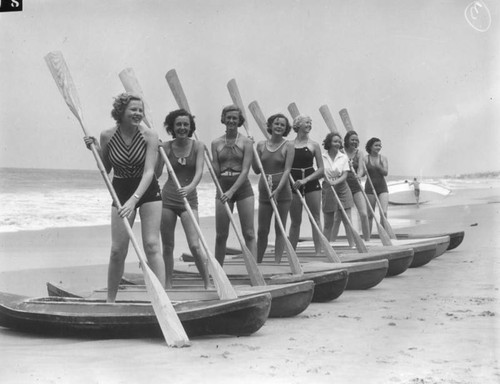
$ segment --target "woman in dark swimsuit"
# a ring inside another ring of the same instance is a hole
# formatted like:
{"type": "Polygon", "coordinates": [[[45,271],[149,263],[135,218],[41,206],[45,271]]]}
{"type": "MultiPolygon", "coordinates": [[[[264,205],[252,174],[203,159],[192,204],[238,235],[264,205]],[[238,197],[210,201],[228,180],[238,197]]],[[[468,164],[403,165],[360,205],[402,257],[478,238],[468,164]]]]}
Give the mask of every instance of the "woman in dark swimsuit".
{"type": "MultiPolygon", "coordinates": [[[[183,198],[187,199],[198,222],[198,200],[196,188],[200,181],[202,176],[204,161],[204,144],[191,138],[196,128],[193,116],[185,110],[181,109],[172,112],[167,115],[164,123],[167,133],[171,134],[174,139],[161,144],[182,188],[178,189],[170,176],[162,189],[163,204],[161,226],[161,234],[163,245],[163,258],[165,262],[166,274],[166,287],[170,288],[172,284],[174,261],[173,254],[175,242],[175,228],[177,221],[177,217],[180,217],[186,236],[189,248],[195,260],[196,265],[204,281],[205,287],[209,286],[209,277],[206,264],[206,258],[201,249],[197,232],[190,216],[186,209],[183,198]]],[[[165,163],[160,156],[156,170],[157,177],[161,175],[165,163]]]]}
{"type": "MultiPolygon", "coordinates": [[[[118,287],[124,271],[124,265],[129,245],[129,236],[122,219],[126,217],[132,226],[138,209],[140,213],[143,245],[149,266],[163,285],[165,281],[165,267],[161,255],[159,233],[161,217],[161,197],[158,183],[154,173],[154,169],[157,158],[158,136],[155,132],[140,125],[144,115],[144,105],[140,97],[127,93],[116,96],[111,113],[116,122],[115,126],[102,132],[100,136],[100,143],[97,147],[108,174],[112,169],[114,174],[112,183],[122,207],[118,210],[113,202],[111,217],[111,230],[112,242],[108,273],[108,285],[107,302],[115,302],[118,287]]],[[[95,137],[84,137],[87,147],[93,142],[97,145],[95,137]]]]}
{"type": "MultiPolygon", "coordinates": [[[[292,199],[292,194],[289,180],[289,176],[294,156],[294,150],[293,143],[285,139],[291,129],[288,119],[282,114],[275,114],[268,118],[267,123],[267,129],[271,136],[268,140],[262,141],[257,144],[257,151],[261,160],[266,177],[261,176],[259,183],[258,235],[257,240],[257,261],[261,262],[268,244],[268,238],[273,211],[270,202],[270,198],[264,183],[268,183],[272,192],[271,198],[275,198],[281,220],[285,226],[292,199]]],[[[276,260],[280,260],[284,249],[285,241],[283,235],[275,224],[275,256],[276,260]]],[[[259,174],[260,170],[254,157],[252,164],[255,173],[259,174]]]]}
{"type": "Polygon", "coordinates": [[[253,141],[239,134],[238,129],[245,121],[241,111],[236,105],[229,105],[222,110],[221,121],[226,127],[226,133],[212,142],[211,146],[213,161],[213,166],[224,194],[217,193],[216,204],[216,233],[215,256],[222,266],[226,251],[226,244],[229,232],[229,218],[223,204],[227,202],[232,212],[236,202],[243,236],[247,247],[256,258],[257,254],[257,247],[254,228],[254,213],[255,207],[253,190],[248,178],[249,171],[253,157],[253,141]]]}
{"type": "MultiPolygon", "coordinates": [[[[312,127],[310,116],[300,115],[294,118],[293,129],[297,134],[294,143],[295,153],[291,171],[291,174],[294,180],[293,189],[293,197],[290,209],[290,215],[291,223],[289,233],[290,242],[295,249],[300,235],[300,228],[302,220],[302,204],[297,193],[301,193],[304,197],[307,205],[311,212],[319,228],[321,228],[321,187],[318,180],[323,175],[324,167],[319,144],[308,137],[312,127]],[[316,162],[316,170],[313,166],[314,159],[316,162]]],[[[322,249],[318,233],[313,228],[312,232],[316,253],[320,253],[322,249]]]]}
{"type": "MultiPolygon", "coordinates": [[[[388,190],[385,178],[388,174],[388,162],[386,157],[379,154],[382,147],[381,140],[375,137],[374,137],[367,141],[365,148],[368,154],[363,160],[364,168],[362,171],[367,171],[375,189],[374,192],[369,181],[365,182],[365,191],[372,207],[375,211],[376,201],[375,194],[376,194],[381,204],[383,213],[387,219],[387,213],[389,200],[388,195],[388,190]]],[[[369,212],[369,224],[370,232],[371,234],[373,216],[369,212]]]]}
{"type": "Polygon", "coordinates": [[[349,159],[351,169],[348,173],[346,181],[351,191],[360,219],[364,241],[370,241],[370,228],[368,218],[368,211],[365,198],[363,195],[360,184],[358,181],[361,174],[360,166],[360,162],[363,161],[363,154],[358,150],[359,142],[358,134],[354,131],[349,131],[344,138],[344,150],[349,159]]]}

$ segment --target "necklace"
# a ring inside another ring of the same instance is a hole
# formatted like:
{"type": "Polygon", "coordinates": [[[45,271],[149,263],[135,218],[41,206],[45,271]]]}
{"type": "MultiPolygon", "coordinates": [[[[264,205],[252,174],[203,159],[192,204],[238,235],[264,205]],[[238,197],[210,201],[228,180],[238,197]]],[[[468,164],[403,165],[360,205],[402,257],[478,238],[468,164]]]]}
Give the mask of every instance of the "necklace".
{"type": "Polygon", "coordinates": [[[268,140],[266,140],[265,144],[268,151],[271,152],[276,152],[279,148],[280,150],[281,146],[287,141],[285,139],[281,139],[284,140],[276,146],[276,144],[274,144],[272,145],[277,147],[275,148],[271,148],[269,143],[271,142],[268,140]]]}

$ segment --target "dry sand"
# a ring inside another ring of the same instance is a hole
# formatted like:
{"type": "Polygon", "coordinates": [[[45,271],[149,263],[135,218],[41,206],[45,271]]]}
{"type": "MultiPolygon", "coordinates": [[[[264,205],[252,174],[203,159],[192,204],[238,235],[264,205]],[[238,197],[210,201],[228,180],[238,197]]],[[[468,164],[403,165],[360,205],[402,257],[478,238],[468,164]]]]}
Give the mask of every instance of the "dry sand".
{"type": "MultiPolygon", "coordinates": [[[[423,205],[419,208],[398,208],[390,211],[393,218],[416,219],[422,225],[412,229],[420,232],[466,230],[465,241],[455,250],[449,251],[426,266],[409,270],[399,276],[385,279],[375,288],[364,291],[346,291],[338,300],[323,304],[313,304],[301,315],[288,319],[269,319],[261,330],[249,337],[217,337],[193,339],[191,348],[169,349],[161,339],[91,340],[26,335],[0,328],[0,383],[234,383],[403,383],[419,384],[442,383],[500,383],[498,363],[500,334],[499,329],[499,267],[500,187],[487,189],[460,190],[437,205],[423,205]]],[[[0,234],[0,290],[33,296],[45,295],[45,281],[63,282],[88,289],[104,286],[110,231],[107,227],[89,227],[0,234]]],[[[202,219],[202,228],[213,246],[213,218],[202,219]]],[[[188,250],[179,225],[177,251],[188,250]]],[[[127,271],[138,271],[132,250],[128,258],[127,271]]],[[[310,233],[307,224],[304,235],[310,233]]],[[[237,246],[233,237],[229,243],[237,246]]]]}

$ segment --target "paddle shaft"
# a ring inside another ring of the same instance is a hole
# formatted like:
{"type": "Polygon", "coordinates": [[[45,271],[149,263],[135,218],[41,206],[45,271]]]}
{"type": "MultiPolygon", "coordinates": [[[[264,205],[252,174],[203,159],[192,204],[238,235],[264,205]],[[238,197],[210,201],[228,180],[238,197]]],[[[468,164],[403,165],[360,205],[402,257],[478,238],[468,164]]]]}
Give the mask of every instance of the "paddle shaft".
{"type": "MultiPolygon", "coordinates": [[[[269,196],[269,200],[275,215],[275,221],[283,237],[291,270],[293,274],[303,275],[303,271],[295,251],[287,236],[286,231],[280,217],[278,208],[274,199],[272,196],[272,192],[270,187],[266,181],[266,175],[256,147],[252,145],[254,157],[256,160],[257,165],[261,173],[261,177],[264,177],[264,184],[269,196]]],[[[248,135],[250,136],[247,120],[245,114],[245,109],[235,80],[233,79],[228,82],[227,86],[232,99],[233,103],[237,105],[245,116],[245,121],[243,125],[248,135]]]]}
{"type": "MultiPolygon", "coordinates": [[[[190,205],[186,197],[182,197],[184,205],[199,237],[203,248],[207,255],[208,265],[218,292],[221,299],[234,299],[238,297],[229,280],[219,264],[211,254],[209,248],[190,205]]],[[[127,91],[128,90],[137,93],[144,99],[144,96],[141,88],[132,70],[129,69],[120,73],[120,78],[127,91]],[[132,77],[135,80],[129,81],[132,77]]],[[[162,146],[159,147],[159,152],[177,189],[183,188],[180,184],[173,168],[162,146]]],[[[154,129],[151,117],[150,117],[144,121],[151,129],[154,129]]],[[[149,113],[149,110],[145,109],[145,113],[149,113]]]]}
{"type": "MultiPolygon", "coordinates": [[[[140,261],[146,284],[151,298],[151,302],[160,326],[165,338],[167,345],[178,347],[189,346],[189,340],[180,320],[162,285],[156,276],[147,264],[146,258],[136,240],[128,219],[124,217],[123,222],[129,237],[140,261]]],[[[62,95],[68,106],[79,122],[85,136],[89,136],[83,120],[83,117],[75,87],[68,68],[62,55],[60,52],[51,52],[45,56],[46,62],[62,95]]],[[[99,153],[94,143],[91,143],[90,148],[102,177],[118,210],[121,208],[121,204],[109,178],[99,153]]]]}
{"type": "MultiPolygon", "coordinates": [[[[387,233],[391,239],[396,239],[396,236],[389,222],[386,217],[379,199],[374,187],[373,183],[364,163],[363,161],[363,169],[366,175],[367,179],[371,186],[376,203],[379,209],[380,215],[381,220],[385,229],[387,233]]],[[[339,111],[340,116],[345,128],[347,131],[354,130],[350,117],[346,108],[339,111]]],[[[374,218],[375,220],[375,216],[373,213],[374,218]]],[[[370,202],[367,203],[370,205],[370,202]]]]}
{"type": "MultiPolygon", "coordinates": [[[[228,203],[226,200],[223,204],[231,224],[241,247],[244,258],[245,265],[249,274],[249,277],[252,285],[257,286],[262,286],[266,285],[264,278],[258,267],[256,260],[256,255],[253,255],[248,248],[243,237],[239,231],[228,203]]],[[[168,83],[179,107],[184,109],[190,113],[190,110],[188,102],[179,79],[175,70],[171,70],[167,73],[166,78],[168,83]]],[[[224,193],[213,167],[211,158],[207,147],[205,146],[204,156],[207,167],[212,178],[220,195],[224,193]]],[[[195,131],[194,133],[196,140],[199,140],[195,131]]]]}

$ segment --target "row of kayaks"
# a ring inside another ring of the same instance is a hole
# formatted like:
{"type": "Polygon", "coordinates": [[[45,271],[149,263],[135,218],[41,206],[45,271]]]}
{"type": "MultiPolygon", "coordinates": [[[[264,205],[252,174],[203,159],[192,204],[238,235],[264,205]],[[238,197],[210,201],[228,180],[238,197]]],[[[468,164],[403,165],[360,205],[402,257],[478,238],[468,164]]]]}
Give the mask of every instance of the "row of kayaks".
{"type": "MultiPolygon", "coordinates": [[[[438,235],[419,235],[399,234],[392,246],[383,246],[375,238],[367,243],[368,253],[358,253],[341,240],[332,244],[341,259],[341,263],[332,263],[324,256],[315,254],[313,243],[308,239],[301,239],[297,247],[297,253],[303,270],[302,274],[292,274],[286,260],[276,264],[271,245],[258,269],[264,277],[265,285],[253,287],[239,250],[230,248],[223,267],[239,297],[229,300],[220,300],[216,289],[205,289],[196,268],[189,255],[183,255],[185,262],[175,266],[174,288],[166,291],[189,337],[209,335],[248,335],[258,331],[269,317],[291,317],[300,314],[313,302],[328,302],[337,299],[346,290],[370,289],[382,282],[384,278],[402,274],[409,268],[421,267],[446,252],[459,246],[465,236],[463,231],[438,235]]],[[[106,289],[97,289],[84,292],[72,288],[69,284],[47,283],[48,297],[33,298],[7,293],[0,293],[0,326],[23,332],[97,338],[161,336],[161,332],[141,274],[124,274],[115,303],[106,303],[106,289]]]]}

